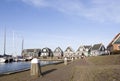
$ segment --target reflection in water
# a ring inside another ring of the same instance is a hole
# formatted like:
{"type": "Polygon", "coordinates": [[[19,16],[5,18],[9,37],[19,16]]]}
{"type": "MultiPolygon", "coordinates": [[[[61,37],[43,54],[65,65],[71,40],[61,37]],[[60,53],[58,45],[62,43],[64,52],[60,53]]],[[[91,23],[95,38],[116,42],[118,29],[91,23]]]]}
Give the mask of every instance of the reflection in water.
{"type": "MultiPolygon", "coordinates": [[[[11,63],[0,63],[0,74],[4,73],[17,71],[20,70],[29,69],[30,67],[30,62],[13,62],[11,63]]],[[[56,61],[40,61],[41,66],[51,64],[56,63],[56,61]]]]}

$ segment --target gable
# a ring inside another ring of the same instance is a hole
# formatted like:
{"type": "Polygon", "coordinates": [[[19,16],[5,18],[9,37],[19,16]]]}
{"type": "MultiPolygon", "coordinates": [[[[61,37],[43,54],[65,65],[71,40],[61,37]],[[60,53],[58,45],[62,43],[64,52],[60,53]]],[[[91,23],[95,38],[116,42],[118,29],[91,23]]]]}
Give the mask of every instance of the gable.
{"type": "Polygon", "coordinates": [[[67,50],[68,51],[72,51],[69,47],[67,50]]]}
{"type": "Polygon", "coordinates": [[[102,45],[100,49],[100,51],[105,51],[105,47],[102,45]]]}
{"type": "Polygon", "coordinates": [[[84,47],[82,46],[80,46],[77,51],[83,51],[84,49],[84,47]]]}
{"type": "Polygon", "coordinates": [[[88,45],[90,46],[84,46],[85,49],[89,49],[93,46],[88,45]]]}
{"type": "Polygon", "coordinates": [[[120,44],[120,36],[116,39],[118,40],[115,40],[113,44],[120,44]]]}
{"type": "Polygon", "coordinates": [[[101,44],[95,44],[92,48],[92,50],[99,50],[99,49],[101,46],[101,44]]]}
{"type": "Polygon", "coordinates": [[[72,53],[73,51],[71,47],[69,47],[64,51],[69,52],[71,51],[72,53]]]}
{"type": "Polygon", "coordinates": [[[111,47],[112,45],[113,44],[120,44],[120,33],[118,33],[109,44],[107,47],[108,49],[110,45],[111,47]]]}
{"type": "Polygon", "coordinates": [[[58,48],[56,48],[54,52],[62,52],[62,50],[59,46],[58,48]]]}

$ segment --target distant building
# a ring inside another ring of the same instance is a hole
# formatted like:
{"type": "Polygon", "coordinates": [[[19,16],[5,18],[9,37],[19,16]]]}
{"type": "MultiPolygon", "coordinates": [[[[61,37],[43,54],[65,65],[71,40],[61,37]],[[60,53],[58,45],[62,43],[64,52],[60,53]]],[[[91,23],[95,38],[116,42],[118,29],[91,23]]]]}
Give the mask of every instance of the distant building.
{"type": "Polygon", "coordinates": [[[102,43],[98,44],[93,45],[92,49],[91,50],[91,56],[97,56],[102,55],[106,53],[105,50],[106,52],[105,47],[102,43]]]}
{"type": "Polygon", "coordinates": [[[91,45],[87,45],[83,47],[85,48],[84,55],[86,56],[90,56],[91,55],[91,51],[92,47],[91,45]]]}
{"type": "Polygon", "coordinates": [[[41,56],[44,57],[53,57],[53,53],[51,49],[46,47],[47,48],[43,48],[41,51],[41,56]]]}
{"type": "Polygon", "coordinates": [[[107,47],[107,51],[108,49],[110,53],[120,53],[120,33],[118,34],[117,34],[109,44],[107,47]]]}
{"type": "Polygon", "coordinates": [[[76,52],[76,57],[81,57],[81,55],[90,56],[90,54],[92,46],[88,45],[83,45],[85,46],[80,46],[76,52]]]}
{"type": "Polygon", "coordinates": [[[80,58],[82,54],[83,54],[85,50],[84,46],[80,46],[77,50],[75,56],[75,57],[80,58]]]}
{"type": "Polygon", "coordinates": [[[71,47],[67,47],[65,51],[64,52],[64,57],[70,58],[75,57],[75,54],[72,48],[71,47]]]}
{"type": "Polygon", "coordinates": [[[61,58],[63,57],[63,52],[61,48],[59,47],[58,47],[54,50],[53,55],[54,57],[61,58]]]}
{"type": "Polygon", "coordinates": [[[24,49],[22,52],[22,56],[25,57],[39,57],[41,53],[41,49],[24,49]]]}

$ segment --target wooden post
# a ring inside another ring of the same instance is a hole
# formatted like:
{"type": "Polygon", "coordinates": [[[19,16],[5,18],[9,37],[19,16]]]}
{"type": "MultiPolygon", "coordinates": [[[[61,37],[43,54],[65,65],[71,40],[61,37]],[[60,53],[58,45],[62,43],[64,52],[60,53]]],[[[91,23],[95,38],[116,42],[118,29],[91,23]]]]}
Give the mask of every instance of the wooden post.
{"type": "Polygon", "coordinates": [[[31,61],[31,67],[30,72],[31,76],[40,77],[41,75],[41,69],[39,60],[37,58],[33,58],[31,61]]]}
{"type": "Polygon", "coordinates": [[[71,60],[72,60],[73,63],[74,60],[73,56],[71,60]]]}
{"type": "Polygon", "coordinates": [[[64,60],[64,64],[67,65],[67,58],[65,56],[64,60]]]}

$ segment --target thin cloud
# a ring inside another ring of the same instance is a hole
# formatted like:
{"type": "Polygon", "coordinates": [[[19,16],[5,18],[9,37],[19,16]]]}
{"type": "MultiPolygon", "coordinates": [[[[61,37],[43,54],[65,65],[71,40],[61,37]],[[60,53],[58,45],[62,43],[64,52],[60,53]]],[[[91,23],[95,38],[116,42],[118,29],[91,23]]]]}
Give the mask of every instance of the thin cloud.
{"type": "Polygon", "coordinates": [[[44,2],[46,1],[42,0],[21,0],[26,3],[37,7],[44,6],[45,6],[45,3],[44,2]]]}
{"type": "Polygon", "coordinates": [[[83,17],[87,19],[92,20],[103,22],[107,21],[120,23],[120,4],[119,6],[120,1],[118,0],[21,0],[24,2],[32,5],[38,7],[45,7],[54,8],[54,9],[66,14],[77,16],[83,17]]]}

